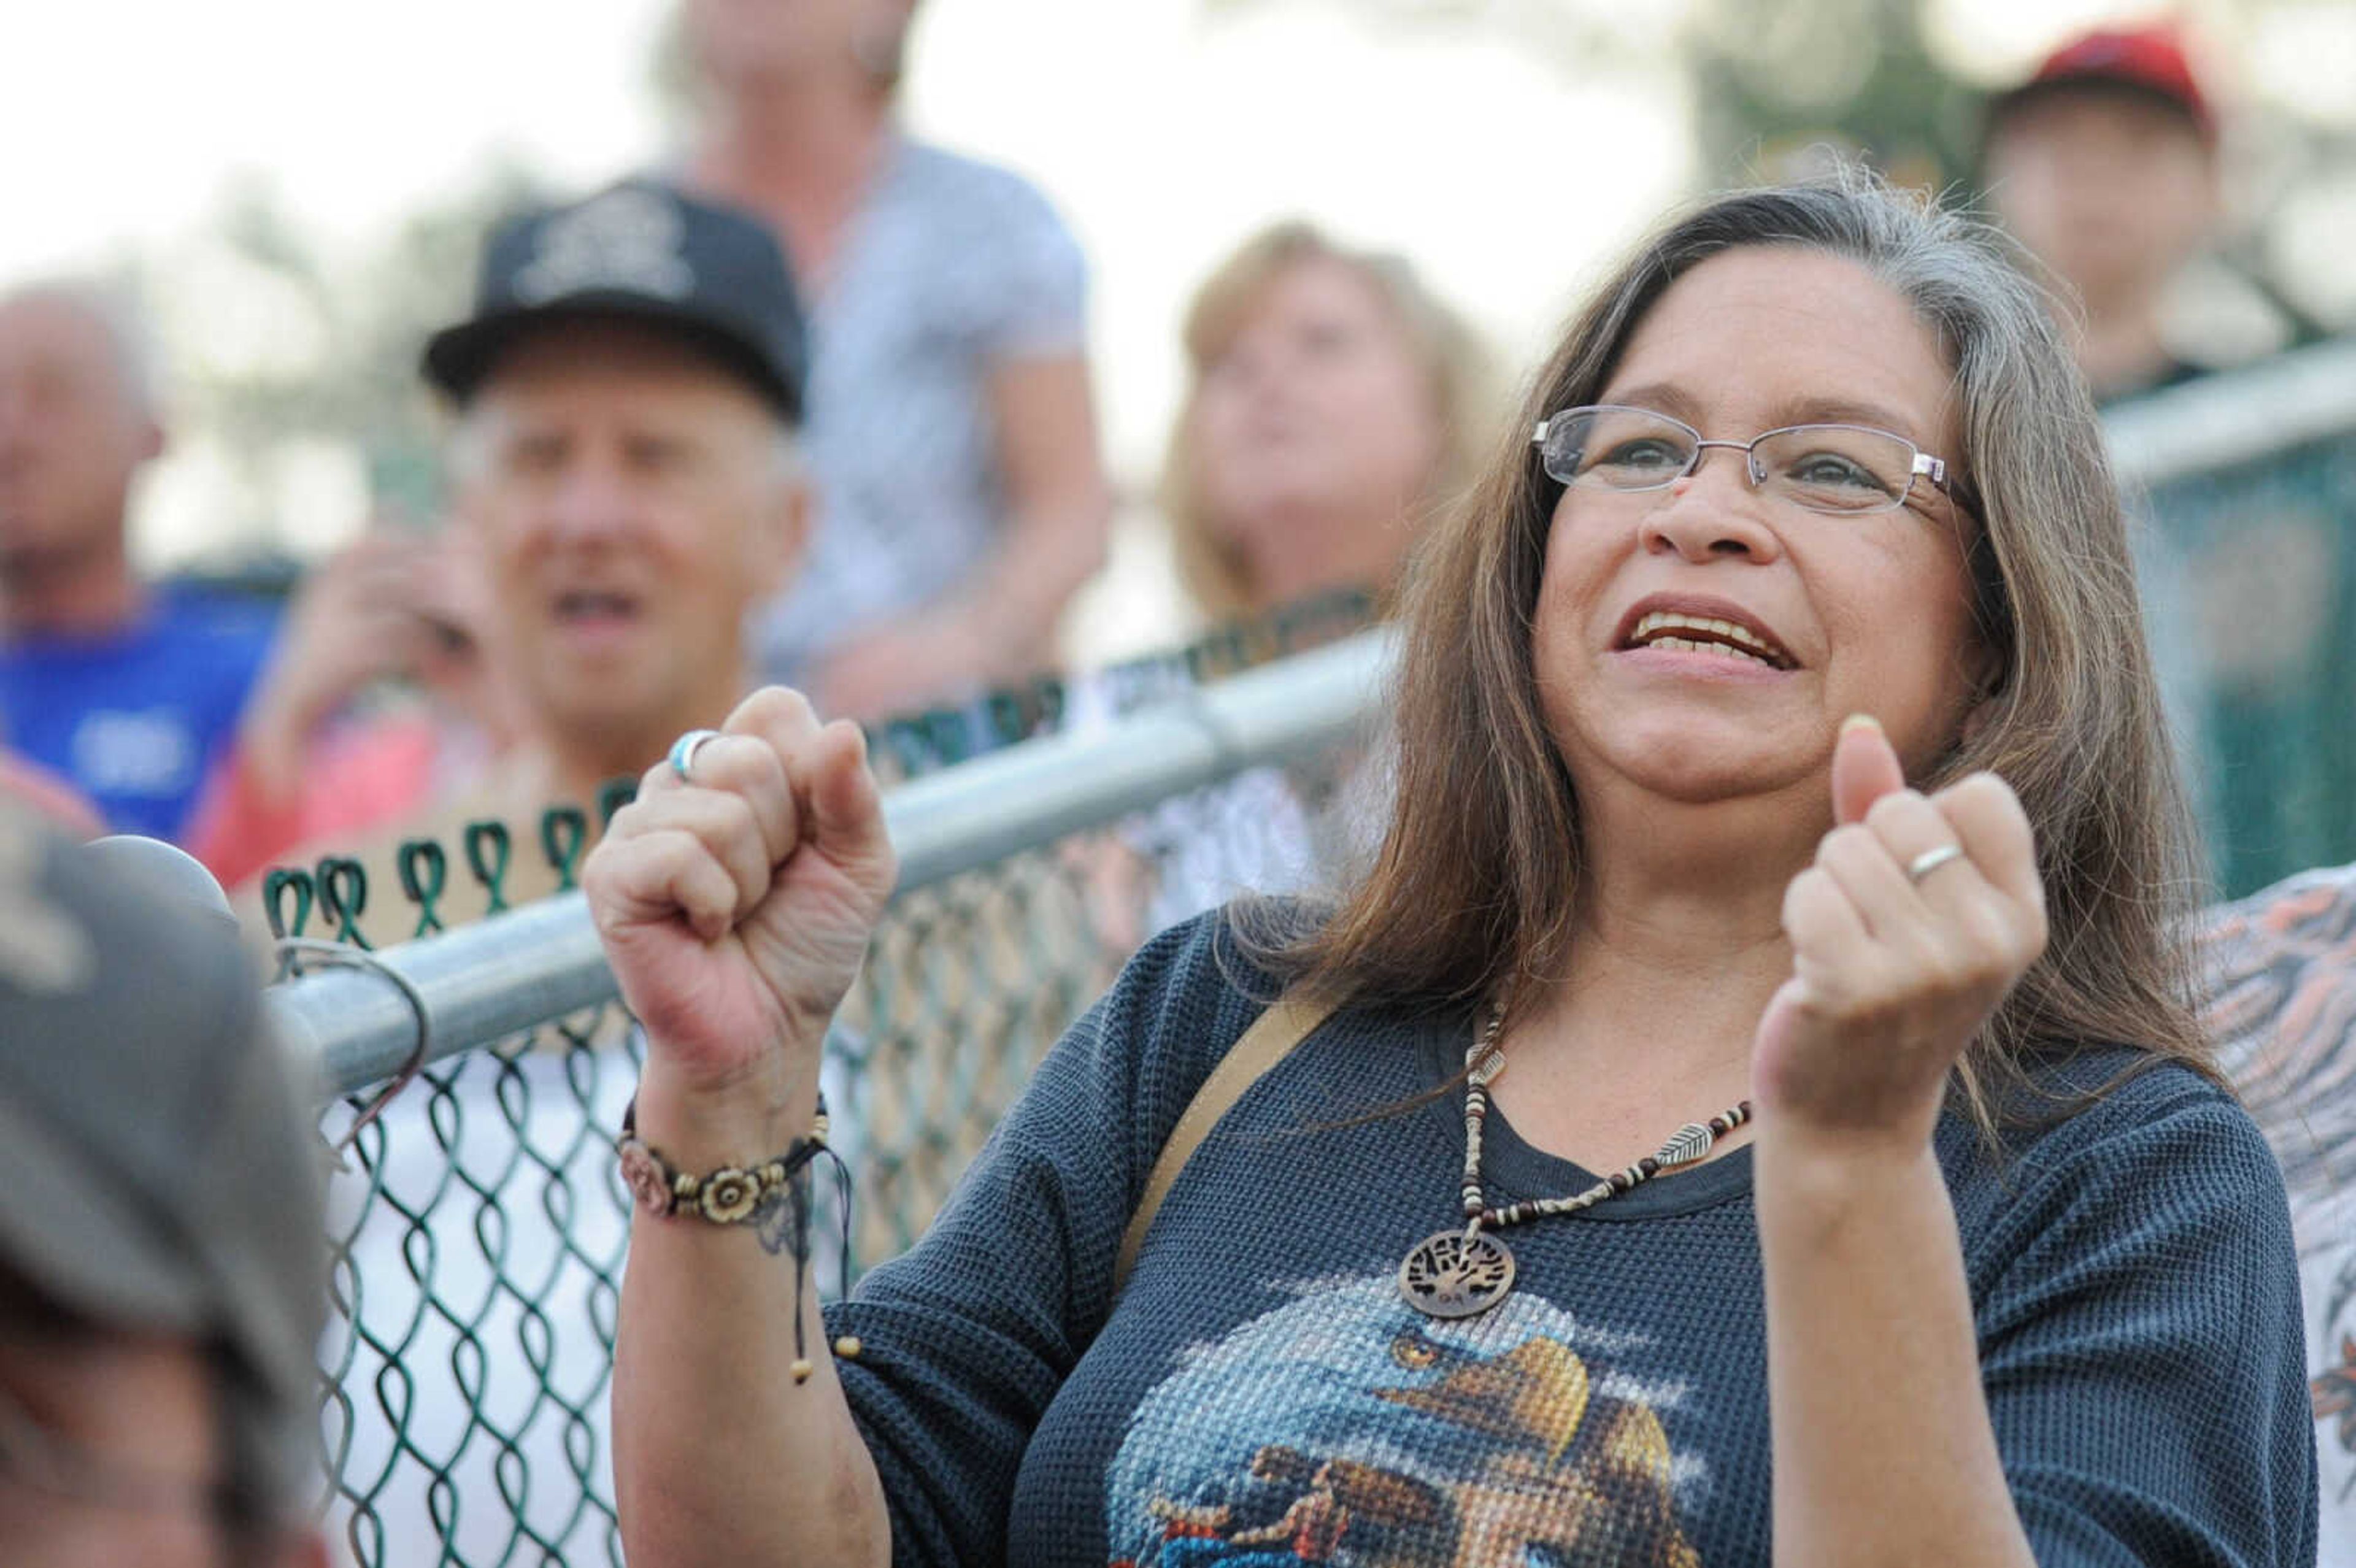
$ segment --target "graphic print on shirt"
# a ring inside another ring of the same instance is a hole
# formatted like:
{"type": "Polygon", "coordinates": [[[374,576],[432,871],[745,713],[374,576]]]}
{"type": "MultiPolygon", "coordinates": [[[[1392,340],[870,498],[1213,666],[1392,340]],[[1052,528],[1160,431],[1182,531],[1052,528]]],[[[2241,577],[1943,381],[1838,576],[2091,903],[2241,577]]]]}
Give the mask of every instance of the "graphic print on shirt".
{"type": "Polygon", "coordinates": [[[1301,1286],[1293,1301],[1189,1351],[1136,1410],[1108,1476],[1106,1513],[1113,1568],[1288,1568],[1306,1563],[1345,1568],[1532,1568],[1538,1564],[1701,1568],[1678,1523],[1678,1501],[1708,1483],[1698,1456],[1673,1456],[1658,1412],[1687,1397],[1683,1385],[1642,1383],[1611,1366],[1650,1343],[1643,1336],[1596,1330],[1529,1293],[1515,1294],[1483,1316],[1448,1323],[1424,1317],[1402,1302],[1392,1279],[1353,1277],[1301,1286]]]}
{"type": "Polygon", "coordinates": [[[2321,1562],[2356,1563],[2356,1193],[2344,1174],[2356,1163],[2356,1092],[2348,1061],[2356,1046],[2356,867],[2336,867],[2306,872],[2205,915],[2201,944],[2211,985],[2204,1020],[2219,1044],[2219,1061],[2278,1157],[2296,1231],[2308,1336],[2308,1365],[2319,1477],[2321,1562]]]}

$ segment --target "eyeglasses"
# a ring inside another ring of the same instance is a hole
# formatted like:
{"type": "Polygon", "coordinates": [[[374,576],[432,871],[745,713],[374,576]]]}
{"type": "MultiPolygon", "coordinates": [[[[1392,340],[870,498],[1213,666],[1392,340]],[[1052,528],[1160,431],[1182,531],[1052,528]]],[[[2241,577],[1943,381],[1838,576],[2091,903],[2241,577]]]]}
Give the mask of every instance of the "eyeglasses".
{"type": "Polygon", "coordinates": [[[1569,487],[1638,492],[1663,489],[1696,471],[1706,448],[1721,447],[1742,452],[1751,485],[1769,495],[1812,511],[1854,515],[1888,511],[1902,507],[1918,475],[1949,495],[1945,461],[1922,452],[1901,435],[1869,427],[1834,423],[1796,425],[1767,432],[1748,442],[1708,440],[1686,423],[1653,410],[1602,404],[1568,409],[1539,421],[1533,437],[1547,475],[1569,487]]]}

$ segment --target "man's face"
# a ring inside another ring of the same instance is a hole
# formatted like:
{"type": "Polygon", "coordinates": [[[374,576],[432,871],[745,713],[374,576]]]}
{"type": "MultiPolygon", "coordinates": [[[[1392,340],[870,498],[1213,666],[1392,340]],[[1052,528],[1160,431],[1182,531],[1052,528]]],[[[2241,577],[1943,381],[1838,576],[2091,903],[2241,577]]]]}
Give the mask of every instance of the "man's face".
{"type": "Polygon", "coordinates": [[[496,619],[489,635],[535,721],[573,737],[628,736],[718,720],[691,709],[743,674],[744,616],[779,583],[798,531],[800,490],[781,462],[778,429],[770,409],[744,383],[662,330],[617,321],[547,327],[509,349],[468,411],[460,507],[483,546],[496,619]]]}
{"type": "Polygon", "coordinates": [[[1991,198],[2004,224],[2099,312],[2114,298],[2138,296],[2163,284],[2201,246],[2218,217],[2214,152],[2185,112],[2148,93],[2099,84],[2051,89],[2008,109],[1990,136],[1985,165],[1991,198]]]}
{"type": "Polygon", "coordinates": [[[0,570],[13,559],[70,554],[112,543],[121,535],[132,475],[161,448],[161,432],[131,381],[109,327],[84,304],[62,294],[37,291],[0,304],[0,570]]]}
{"type": "Polygon", "coordinates": [[[216,1499],[225,1477],[212,1372],[193,1342],[165,1337],[112,1333],[71,1323],[0,1276],[0,1537],[7,1562],[31,1568],[91,1568],[134,1563],[144,1568],[212,1568],[228,1561],[223,1514],[216,1499]]]}

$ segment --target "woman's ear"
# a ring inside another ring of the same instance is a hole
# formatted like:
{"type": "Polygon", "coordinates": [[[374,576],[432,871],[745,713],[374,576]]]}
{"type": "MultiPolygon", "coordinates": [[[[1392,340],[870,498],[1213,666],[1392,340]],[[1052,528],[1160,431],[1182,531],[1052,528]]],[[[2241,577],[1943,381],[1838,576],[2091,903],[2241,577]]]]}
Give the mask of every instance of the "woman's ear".
{"type": "Polygon", "coordinates": [[[1976,635],[1965,662],[1969,691],[1967,705],[1957,731],[1961,741],[1967,744],[1978,739],[1991,720],[2004,683],[2005,663],[2002,655],[1976,635]]]}

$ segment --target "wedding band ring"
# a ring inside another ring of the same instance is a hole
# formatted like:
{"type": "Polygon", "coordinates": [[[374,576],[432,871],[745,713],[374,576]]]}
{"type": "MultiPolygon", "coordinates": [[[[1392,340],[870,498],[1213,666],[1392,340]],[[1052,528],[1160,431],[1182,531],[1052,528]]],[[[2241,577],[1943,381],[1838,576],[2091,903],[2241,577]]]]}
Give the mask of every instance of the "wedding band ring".
{"type": "Polygon", "coordinates": [[[1925,851],[1908,861],[1905,869],[1911,882],[1920,884],[1930,873],[1949,862],[1963,858],[1965,851],[1959,844],[1948,843],[1925,851]]]}
{"type": "Polygon", "coordinates": [[[692,783],[691,771],[697,754],[703,744],[720,736],[720,731],[710,729],[696,729],[682,734],[675,741],[668,755],[669,764],[682,782],[692,783]]]}

